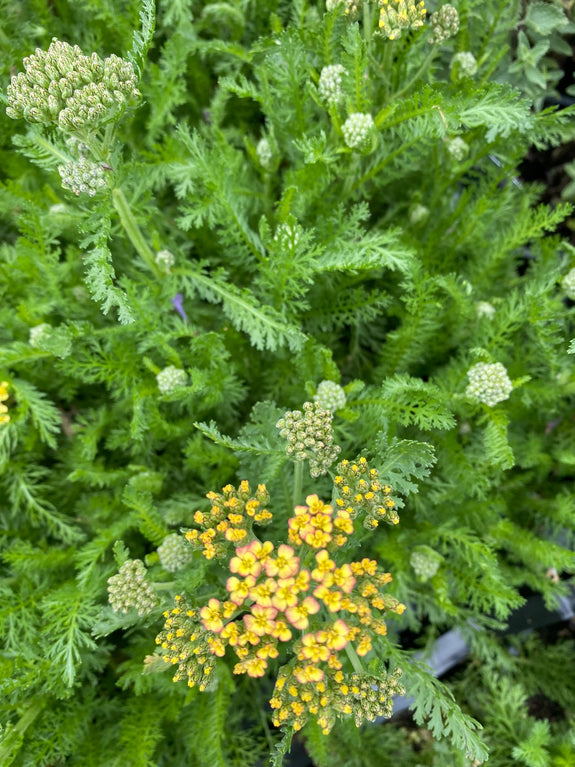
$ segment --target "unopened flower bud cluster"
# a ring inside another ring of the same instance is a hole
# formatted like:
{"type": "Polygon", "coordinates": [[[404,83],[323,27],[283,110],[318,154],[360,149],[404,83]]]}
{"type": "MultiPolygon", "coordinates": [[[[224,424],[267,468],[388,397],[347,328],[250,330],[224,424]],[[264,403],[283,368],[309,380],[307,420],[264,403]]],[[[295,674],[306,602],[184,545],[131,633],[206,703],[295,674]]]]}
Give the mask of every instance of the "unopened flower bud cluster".
{"type": "Polygon", "coordinates": [[[457,9],[453,6],[449,4],[445,4],[436,12],[431,15],[431,25],[433,29],[433,34],[429,41],[432,44],[440,44],[449,38],[457,34],[459,27],[459,17],[457,9]]]}
{"type": "Polygon", "coordinates": [[[276,428],[280,429],[280,435],[287,440],[286,454],[298,461],[309,460],[311,476],[315,478],[326,473],[329,467],[336,459],[340,451],[340,447],[333,444],[332,414],[330,410],[323,409],[319,403],[306,402],[303,406],[303,412],[298,410],[288,411],[276,424],[276,428]]]}
{"type": "Polygon", "coordinates": [[[172,365],[165,368],[159,372],[156,376],[159,391],[163,394],[169,394],[177,389],[186,385],[188,377],[185,371],[172,365]]]}
{"type": "Polygon", "coordinates": [[[345,14],[352,19],[355,19],[359,11],[359,8],[361,4],[361,0],[326,0],[326,11],[333,11],[338,5],[343,5],[345,10],[345,14]]]}
{"type": "Polygon", "coordinates": [[[375,124],[371,115],[362,113],[354,113],[350,115],[342,126],[342,130],[345,142],[348,147],[352,149],[362,149],[366,148],[375,132],[375,124]]]}
{"type": "Polygon", "coordinates": [[[253,524],[266,525],[272,520],[272,514],[265,507],[269,500],[269,495],[264,484],[258,485],[256,492],[252,493],[248,482],[244,479],[237,488],[227,484],[220,493],[210,491],[206,496],[210,502],[211,507],[208,512],[196,511],[194,515],[194,522],[201,530],[191,529],[186,532],[185,537],[193,549],[202,551],[207,560],[229,556],[232,547],[248,540],[253,524]]]}
{"type": "Polygon", "coordinates": [[[344,407],[346,403],[346,395],[344,389],[338,384],[332,381],[326,380],[319,383],[314,399],[320,405],[322,409],[334,412],[344,407]]]}
{"type": "Polygon", "coordinates": [[[478,301],[476,305],[477,316],[480,318],[484,316],[488,318],[488,319],[492,319],[496,312],[496,310],[494,306],[488,302],[484,301],[478,301]]]}
{"type": "Polygon", "coordinates": [[[31,122],[56,125],[67,131],[96,127],[112,119],[128,104],[134,103],[141,97],[136,87],[137,81],[132,64],[113,54],[103,61],[95,52],[87,57],[77,45],[72,46],[65,42],[54,40],[46,51],[37,48],[35,53],[23,60],[25,71],[13,76],[7,90],[8,100],[7,115],[15,119],[23,118],[31,122]]]}
{"type": "Polygon", "coordinates": [[[100,163],[92,162],[82,157],[80,160],[71,162],[57,167],[62,181],[62,186],[77,195],[86,194],[92,197],[99,191],[106,187],[107,183],[106,176],[106,172],[100,163]]]}
{"type": "Polygon", "coordinates": [[[174,533],[167,536],[160,545],[157,550],[158,555],[163,568],[169,572],[176,572],[186,567],[192,561],[193,551],[184,538],[178,534],[174,533]]]}
{"type": "Polygon", "coordinates": [[[134,607],[141,616],[149,614],[156,606],[158,602],[157,598],[146,579],[147,571],[141,559],[126,560],[117,574],[108,579],[108,596],[109,602],[115,612],[127,612],[134,607]]]}
{"type": "Polygon", "coordinates": [[[426,16],[426,10],[423,0],[416,1],[412,0],[379,0],[380,11],[379,24],[379,34],[387,39],[394,40],[400,38],[403,31],[410,29],[416,29],[423,26],[426,16]]]}
{"type": "Polygon", "coordinates": [[[10,417],[8,413],[8,407],[4,403],[9,399],[8,388],[9,384],[5,381],[0,383],[0,425],[4,425],[10,421],[10,417]]]}
{"type": "Polygon", "coordinates": [[[336,105],[342,101],[343,97],[342,84],[343,80],[343,76],[346,72],[345,68],[340,63],[323,67],[320,76],[318,88],[321,99],[330,106],[336,105]]]}
{"type": "Polygon", "coordinates": [[[451,68],[458,79],[472,77],[476,74],[478,67],[477,62],[473,53],[466,51],[461,51],[453,56],[451,63],[451,68]]]}
{"type": "Polygon", "coordinates": [[[264,137],[261,138],[256,147],[256,153],[261,166],[266,170],[271,170],[273,166],[273,152],[268,138],[264,137]]]}
{"type": "Polygon", "coordinates": [[[478,363],[470,368],[467,374],[470,381],[465,393],[467,397],[483,403],[491,407],[502,401],[507,400],[513,389],[513,385],[504,366],[500,363],[486,364],[488,363],[478,363]]]}
{"type": "Polygon", "coordinates": [[[31,328],[29,332],[29,345],[34,348],[39,348],[43,341],[49,337],[53,327],[48,323],[42,323],[31,328]]]}
{"type": "Polygon", "coordinates": [[[164,249],[159,251],[156,253],[155,262],[157,264],[167,273],[169,273],[171,269],[175,264],[176,260],[174,254],[169,251],[164,249]]]}
{"type": "Polygon", "coordinates": [[[430,547],[422,545],[416,547],[412,552],[410,558],[410,564],[416,574],[422,581],[426,581],[436,575],[442,562],[442,557],[430,547]]]}
{"type": "Polygon", "coordinates": [[[283,223],[278,226],[273,239],[278,248],[284,251],[293,251],[296,247],[300,239],[302,231],[302,227],[296,222],[291,223],[283,223]]]}
{"type": "Polygon", "coordinates": [[[469,146],[463,139],[459,137],[455,137],[449,141],[447,148],[449,153],[456,161],[461,162],[465,159],[469,152],[469,146]]]}
{"type": "Polygon", "coordinates": [[[575,300],[575,268],[572,268],[565,276],[562,281],[562,287],[565,294],[570,300],[575,300]]]}
{"type": "MultiPolygon", "coordinates": [[[[290,542],[297,526],[298,554],[292,546],[253,539],[248,543],[237,547],[228,560],[229,573],[223,600],[211,597],[199,605],[178,594],[174,609],[165,612],[165,627],[156,639],[165,662],[178,666],[173,680],[187,679],[188,686],[204,690],[211,681],[216,658],[225,656],[228,646],[237,658],[233,673],[257,678],[265,675],[271,662],[287,651],[292,655],[280,670],[271,701],[274,724],[300,729],[311,715],[327,733],[339,716],[352,715],[358,725],[377,716],[390,714],[392,695],[401,692],[398,682],[400,672],[371,676],[346,669],[348,650],[361,658],[372,651],[374,637],[386,635],[387,629],[383,617],[386,612],[402,613],[406,607],[383,590],[392,579],[391,575],[380,571],[376,561],[368,559],[338,564],[332,556],[341,550],[330,534],[333,530],[333,508],[311,494],[289,522],[290,542]]],[[[208,494],[220,509],[215,516],[222,517],[223,502],[235,499],[248,507],[250,486],[244,480],[236,493],[229,485],[223,494],[208,494]]]]}
{"type": "Polygon", "coordinates": [[[346,511],[352,521],[360,515],[364,517],[363,524],[366,529],[372,530],[378,527],[381,521],[394,525],[399,523],[399,517],[396,510],[396,503],[391,496],[392,489],[390,485],[380,482],[378,470],[369,467],[366,459],[362,457],[355,463],[345,460],[341,461],[337,467],[337,474],[334,481],[337,494],[336,504],[338,509],[346,511]]]}

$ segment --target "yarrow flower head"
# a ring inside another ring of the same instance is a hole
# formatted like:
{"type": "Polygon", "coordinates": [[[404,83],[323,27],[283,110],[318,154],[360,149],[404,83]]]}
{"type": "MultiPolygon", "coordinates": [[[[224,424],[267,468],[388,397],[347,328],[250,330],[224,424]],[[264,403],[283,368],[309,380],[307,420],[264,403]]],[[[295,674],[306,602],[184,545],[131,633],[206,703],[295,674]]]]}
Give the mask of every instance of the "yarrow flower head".
{"type": "Polygon", "coordinates": [[[147,571],[141,559],[126,560],[117,574],[108,579],[108,596],[109,602],[115,612],[127,612],[134,607],[141,616],[149,614],[156,607],[158,600],[146,579],[147,571]]]}
{"type": "Polygon", "coordinates": [[[175,572],[184,568],[192,561],[193,551],[183,536],[174,533],[167,536],[156,550],[163,568],[170,572],[175,572]]]}
{"type": "Polygon", "coordinates": [[[158,388],[162,394],[168,394],[187,384],[188,377],[185,371],[172,365],[165,368],[158,373],[156,377],[158,386],[158,388]]]}
{"type": "Polygon", "coordinates": [[[225,558],[235,546],[240,546],[248,540],[252,524],[267,525],[272,519],[272,514],[265,507],[269,500],[269,495],[264,484],[259,485],[253,494],[248,482],[243,480],[236,491],[235,486],[227,485],[222,489],[222,493],[208,492],[207,497],[211,505],[209,512],[195,511],[194,522],[200,529],[191,529],[186,532],[185,537],[195,550],[201,550],[206,559],[225,558]]]}
{"type": "Polygon", "coordinates": [[[563,278],[561,285],[566,296],[570,299],[575,301],[575,268],[572,268],[563,278]]]}
{"type": "Polygon", "coordinates": [[[92,162],[82,157],[81,159],[59,166],[58,170],[61,177],[63,187],[71,191],[78,196],[82,194],[86,194],[91,197],[95,196],[97,192],[107,187],[106,172],[101,163],[92,162]]]}
{"type": "MultiPolygon", "coordinates": [[[[255,539],[236,547],[228,562],[229,573],[222,600],[211,596],[190,603],[179,594],[173,609],[164,612],[165,626],[156,639],[165,662],[177,666],[174,681],[186,678],[189,686],[205,689],[211,681],[216,659],[225,656],[229,648],[237,657],[233,672],[256,678],[266,675],[271,662],[287,654],[287,664],[281,668],[270,704],[274,710],[273,720],[279,726],[290,725],[298,730],[312,715],[327,733],[338,716],[353,715],[357,724],[391,712],[391,698],[401,690],[397,681],[401,672],[371,676],[344,669],[349,664],[348,651],[362,658],[371,652],[377,637],[386,635],[385,613],[402,613],[406,607],[383,590],[392,579],[389,573],[381,572],[376,561],[365,558],[358,561],[338,563],[333,556],[339,549],[331,539],[334,517],[332,508],[314,494],[306,497],[306,506],[296,507],[294,519],[301,519],[298,549],[288,544],[255,539]],[[328,535],[326,546],[320,546],[315,534],[328,535]]],[[[228,519],[237,514],[239,500],[249,505],[249,486],[244,480],[237,491],[224,488],[228,501],[236,499],[228,519]]],[[[197,512],[197,524],[205,524],[203,512],[197,512]]],[[[221,506],[223,496],[218,496],[217,506],[221,506]]]]}
{"type": "Polygon", "coordinates": [[[431,15],[431,25],[433,29],[433,34],[429,41],[432,44],[440,44],[449,38],[456,35],[459,29],[459,17],[457,9],[453,6],[449,4],[445,4],[436,12],[431,15]]]}
{"type": "Polygon", "coordinates": [[[256,147],[256,153],[261,166],[266,170],[271,170],[273,167],[273,153],[271,145],[267,137],[262,137],[256,147]]]}
{"type": "Polygon", "coordinates": [[[398,39],[404,30],[411,29],[416,29],[422,27],[424,23],[426,15],[426,10],[423,0],[417,2],[414,0],[379,0],[380,11],[379,26],[379,34],[385,38],[392,40],[398,39]]]}
{"type": "Polygon", "coordinates": [[[477,62],[473,53],[466,51],[461,51],[454,55],[451,61],[450,67],[456,80],[460,80],[466,78],[473,77],[477,71],[478,67],[477,62]]]}
{"type": "Polygon", "coordinates": [[[4,404],[9,398],[8,390],[9,384],[5,381],[0,383],[0,425],[4,425],[10,421],[10,417],[8,414],[8,407],[4,404]]]}
{"type": "Polygon", "coordinates": [[[469,152],[469,146],[463,139],[459,137],[455,137],[449,141],[447,148],[449,153],[456,161],[461,162],[465,159],[469,152]]]}
{"type": "Polygon", "coordinates": [[[344,407],[347,399],[343,388],[338,384],[332,381],[326,380],[319,383],[314,399],[324,410],[328,410],[334,412],[344,407]]]}
{"type": "Polygon", "coordinates": [[[29,345],[34,348],[39,348],[43,340],[48,338],[50,335],[53,327],[48,323],[41,323],[29,329],[29,345]]]}
{"type": "Polygon", "coordinates": [[[342,84],[343,80],[343,76],[346,72],[345,68],[340,63],[323,67],[318,84],[318,88],[321,99],[330,106],[336,105],[342,101],[343,97],[342,84]]]}
{"type": "Polygon", "coordinates": [[[155,259],[155,263],[159,265],[165,272],[169,274],[171,269],[175,264],[176,259],[173,253],[168,250],[164,249],[157,252],[155,259]]]}
{"type": "Polygon", "coordinates": [[[430,547],[425,545],[421,545],[414,548],[410,556],[410,564],[418,577],[422,581],[426,581],[436,575],[443,560],[442,556],[430,547]]]}
{"type": "Polygon", "coordinates": [[[476,306],[477,316],[480,318],[484,316],[488,318],[488,319],[492,319],[496,312],[496,310],[494,306],[488,302],[484,301],[477,301],[476,306]]]}
{"type": "Polygon", "coordinates": [[[36,49],[35,53],[23,60],[25,71],[13,76],[7,90],[8,101],[7,116],[16,119],[23,118],[31,122],[57,125],[64,130],[71,131],[87,127],[96,127],[115,118],[128,104],[136,103],[141,95],[136,87],[137,79],[131,63],[113,54],[103,61],[96,53],[86,56],[79,47],[54,39],[47,51],[36,49]]]}
{"type": "Polygon", "coordinates": [[[380,482],[378,470],[369,467],[366,459],[362,457],[355,463],[345,460],[338,464],[336,476],[334,482],[339,497],[336,500],[338,511],[346,513],[351,521],[361,515],[364,517],[363,524],[366,529],[372,530],[378,527],[380,521],[384,521],[389,524],[394,525],[399,523],[399,517],[396,510],[396,502],[391,496],[392,489],[390,485],[380,482]]]}
{"type": "Polygon", "coordinates": [[[311,476],[315,478],[326,473],[329,467],[336,459],[341,447],[333,444],[332,414],[330,410],[323,409],[319,403],[306,402],[303,406],[303,411],[288,411],[276,424],[281,436],[287,440],[286,453],[297,461],[309,459],[311,476]]]}
{"type": "Polygon", "coordinates": [[[345,142],[348,148],[362,150],[368,148],[375,133],[375,124],[371,115],[362,113],[352,113],[342,126],[342,130],[345,142]]]}
{"type": "Polygon", "coordinates": [[[478,363],[470,368],[467,374],[470,381],[465,393],[467,397],[483,403],[491,407],[502,401],[507,400],[513,389],[513,385],[504,366],[500,363],[486,364],[488,363],[478,363]]]}

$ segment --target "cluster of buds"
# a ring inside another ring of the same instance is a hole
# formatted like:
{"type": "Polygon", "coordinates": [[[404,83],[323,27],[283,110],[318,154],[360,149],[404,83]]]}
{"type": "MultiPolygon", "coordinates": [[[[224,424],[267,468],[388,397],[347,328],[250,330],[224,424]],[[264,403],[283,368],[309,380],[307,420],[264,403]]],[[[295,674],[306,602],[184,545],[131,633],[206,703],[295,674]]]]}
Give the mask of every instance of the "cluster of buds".
{"type": "Polygon", "coordinates": [[[345,68],[339,64],[324,66],[320,75],[318,86],[319,94],[322,100],[330,106],[334,106],[341,102],[343,95],[342,87],[343,76],[346,72],[345,68]]]}
{"type": "Polygon", "coordinates": [[[561,285],[566,296],[570,299],[575,301],[575,268],[572,268],[563,278],[561,285]]]}
{"type": "Polygon", "coordinates": [[[261,166],[265,170],[271,170],[273,167],[273,153],[268,137],[262,137],[256,147],[256,153],[261,166]]]}
{"type": "Polygon", "coordinates": [[[32,327],[29,332],[29,345],[34,348],[40,348],[43,341],[51,335],[52,327],[49,323],[42,323],[32,327]]]}
{"type": "Polygon", "coordinates": [[[414,548],[410,556],[410,564],[419,579],[424,582],[436,575],[443,560],[442,556],[430,547],[425,545],[421,545],[414,548]]]}
{"type": "Polygon", "coordinates": [[[134,560],[127,560],[121,567],[118,573],[108,579],[108,596],[109,602],[115,612],[127,612],[134,607],[141,616],[147,615],[155,608],[158,602],[157,598],[146,579],[147,571],[142,561],[138,559],[134,560]]]}
{"type": "Polygon", "coordinates": [[[345,459],[337,465],[337,473],[334,482],[339,497],[335,500],[338,510],[344,510],[352,521],[360,514],[364,515],[363,525],[367,530],[372,530],[378,527],[380,520],[393,525],[399,523],[399,517],[395,508],[397,504],[390,495],[392,491],[391,485],[380,483],[378,470],[369,467],[366,459],[362,456],[355,464],[345,459]]]}
{"type": "Polygon", "coordinates": [[[269,494],[264,484],[259,484],[253,496],[248,482],[244,479],[236,489],[231,485],[225,485],[221,494],[211,491],[206,495],[211,505],[209,512],[195,511],[194,521],[202,530],[192,529],[185,533],[186,540],[191,544],[193,549],[201,550],[206,559],[223,558],[229,555],[231,548],[249,539],[252,524],[265,525],[271,521],[272,515],[265,507],[269,500],[269,494]]]}
{"type": "Polygon", "coordinates": [[[324,380],[318,386],[314,399],[320,405],[322,409],[334,412],[344,407],[347,400],[344,389],[338,384],[332,381],[324,380]]]}
{"type": "MultiPolygon", "coordinates": [[[[349,657],[361,668],[360,658],[373,651],[373,636],[384,636],[387,631],[384,616],[386,612],[402,613],[406,607],[383,590],[392,579],[391,575],[380,571],[376,561],[366,558],[338,566],[326,548],[304,547],[301,558],[288,544],[275,545],[270,541],[251,540],[247,545],[237,547],[230,560],[225,599],[210,598],[201,606],[187,603],[182,596],[176,596],[176,607],[164,613],[167,622],[155,641],[162,647],[165,662],[177,665],[174,682],[186,677],[189,687],[207,688],[216,657],[224,657],[229,646],[237,658],[233,672],[256,678],[264,676],[270,663],[284,650],[293,656],[280,673],[271,703],[274,713],[274,722],[279,726],[290,724],[299,729],[311,713],[325,731],[329,731],[337,715],[354,715],[357,722],[390,712],[392,688],[397,693],[397,676],[372,678],[346,673],[343,666],[349,657]],[[289,697],[284,700],[283,688],[289,679],[285,692],[289,697]]],[[[329,508],[316,495],[307,497],[308,508],[318,516],[329,508]]]]}
{"type": "Polygon", "coordinates": [[[429,41],[432,44],[440,44],[449,38],[457,34],[459,27],[459,17],[457,9],[448,3],[440,7],[438,11],[432,14],[431,19],[431,25],[433,29],[433,34],[429,41]]]}
{"type": "Polygon", "coordinates": [[[448,142],[447,147],[449,153],[456,161],[460,162],[464,161],[467,156],[469,152],[469,145],[460,137],[455,137],[448,142]]]}
{"type": "Polygon", "coordinates": [[[132,64],[113,54],[103,61],[96,53],[86,56],[79,47],[54,39],[46,52],[36,48],[35,53],[23,60],[25,71],[13,76],[7,90],[8,101],[7,116],[16,119],[23,118],[31,122],[57,125],[68,132],[86,128],[94,128],[115,118],[127,104],[135,103],[141,96],[136,87],[137,81],[132,64]]]}
{"type": "Polygon", "coordinates": [[[354,113],[350,115],[342,126],[342,130],[345,142],[348,147],[352,149],[364,150],[368,147],[372,140],[375,133],[375,124],[371,115],[362,113],[354,113]]]}
{"type": "Polygon", "coordinates": [[[289,250],[293,251],[299,242],[302,231],[302,227],[297,222],[293,221],[292,223],[283,223],[278,226],[273,239],[274,243],[282,250],[289,250]]]}
{"type": "Polygon", "coordinates": [[[9,384],[5,381],[0,383],[0,425],[6,424],[10,421],[10,417],[8,414],[8,407],[4,403],[9,398],[8,389],[9,384]]]}
{"type": "Polygon", "coordinates": [[[452,59],[450,66],[455,79],[459,80],[472,77],[476,74],[478,67],[477,61],[473,53],[466,51],[462,51],[455,54],[452,59]]]}
{"type": "Polygon", "coordinates": [[[478,301],[476,304],[476,309],[478,318],[485,317],[492,319],[496,312],[496,310],[494,306],[488,302],[484,301],[478,301]]]}
{"type": "Polygon", "coordinates": [[[513,389],[513,385],[504,366],[500,363],[486,364],[488,363],[478,363],[470,368],[467,373],[470,383],[466,389],[465,394],[469,398],[483,403],[491,407],[502,401],[508,399],[510,394],[513,389]]]}
{"type": "Polygon", "coordinates": [[[326,11],[333,11],[338,5],[343,5],[345,10],[345,14],[349,17],[353,19],[357,16],[361,4],[361,0],[326,0],[326,11]]]}
{"type": "Polygon", "coordinates": [[[319,403],[306,402],[303,406],[303,412],[298,410],[288,411],[276,424],[281,436],[287,440],[286,454],[298,461],[309,460],[311,477],[315,478],[326,473],[329,467],[336,459],[340,451],[340,447],[333,444],[332,411],[323,409],[319,403]]]}
{"type": "Polygon", "coordinates": [[[107,186],[106,173],[104,168],[101,163],[92,162],[82,157],[81,159],[59,166],[58,170],[61,177],[63,187],[71,191],[78,196],[82,194],[87,194],[91,197],[95,196],[97,192],[101,190],[107,186]]]}
{"type": "Polygon", "coordinates": [[[192,561],[193,552],[182,536],[176,533],[167,536],[160,545],[157,550],[158,555],[163,568],[169,572],[176,572],[187,566],[192,561]]]}
{"type": "Polygon", "coordinates": [[[187,384],[188,377],[185,371],[174,366],[168,366],[160,371],[156,376],[159,391],[163,394],[168,394],[187,384]]]}
{"type": "Polygon", "coordinates": [[[346,673],[340,669],[327,673],[319,680],[301,680],[301,670],[293,660],[288,666],[283,667],[278,677],[270,703],[273,709],[272,721],[277,726],[291,725],[295,731],[301,730],[310,715],[314,716],[323,733],[328,734],[338,716],[352,715],[357,728],[365,721],[373,721],[379,716],[390,717],[392,713],[394,695],[405,695],[405,690],[399,683],[402,671],[398,668],[391,673],[378,676],[362,673],[346,673]]]}
{"type": "Polygon", "coordinates": [[[159,251],[156,253],[155,262],[162,270],[169,274],[176,261],[174,254],[168,250],[164,249],[159,251]]]}
{"type": "Polygon", "coordinates": [[[379,34],[385,38],[392,40],[398,39],[401,35],[403,30],[419,28],[423,26],[426,16],[426,10],[423,0],[416,2],[413,0],[379,0],[380,11],[379,24],[379,34]]]}
{"type": "Polygon", "coordinates": [[[324,547],[331,549],[343,546],[354,531],[352,518],[347,509],[338,508],[334,517],[334,510],[332,506],[324,503],[315,494],[307,496],[305,506],[295,506],[295,515],[288,520],[288,537],[291,543],[298,546],[303,544],[312,549],[318,549],[324,547]]]}

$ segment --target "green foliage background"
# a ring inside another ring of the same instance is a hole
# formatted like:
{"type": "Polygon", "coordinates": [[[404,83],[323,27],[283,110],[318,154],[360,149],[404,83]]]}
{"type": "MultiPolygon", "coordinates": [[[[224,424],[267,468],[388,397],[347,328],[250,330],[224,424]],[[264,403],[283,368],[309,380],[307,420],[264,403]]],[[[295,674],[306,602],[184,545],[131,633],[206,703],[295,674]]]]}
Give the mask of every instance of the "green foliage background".
{"type": "MultiPolygon", "coordinates": [[[[121,120],[112,157],[114,192],[88,200],[62,190],[57,168],[69,155],[61,135],[0,118],[0,379],[10,383],[10,424],[0,427],[1,606],[2,766],[257,765],[277,743],[277,765],[287,744],[266,722],[267,682],[234,677],[223,665],[215,692],[202,695],[173,684],[168,675],[141,673],[162,622],[161,609],[147,618],[115,615],[107,605],[106,580],[118,570],[112,546],[120,539],[168,594],[199,588],[207,577],[201,559],[174,577],[162,569],[155,551],[166,535],[190,524],[207,491],[242,478],[267,483],[278,518],[286,520],[292,509],[293,464],[287,461],[274,423],[286,409],[299,408],[325,378],[345,385],[349,402],[333,421],[343,457],[366,455],[398,495],[401,524],[369,536],[362,547],[394,575],[391,592],[410,607],[390,629],[389,656],[402,664],[421,718],[438,738],[421,757],[403,730],[338,726],[327,739],[309,727],[304,734],[316,764],[336,765],[336,754],[353,754],[345,764],[384,764],[382,754],[401,748],[405,766],[427,757],[464,765],[487,754],[471,722],[443,687],[407,659],[398,632],[409,628],[425,650],[448,627],[465,630],[480,668],[452,687],[462,708],[485,724],[492,764],[562,765],[571,757],[565,733],[574,708],[575,684],[561,673],[571,644],[540,648],[533,637],[512,662],[495,635],[530,589],[543,595],[549,607],[568,593],[575,562],[574,446],[573,302],[565,300],[560,281],[575,264],[575,250],[556,233],[572,210],[567,203],[552,208],[539,202],[543,189],[520,181],[518,167],[528,148],[557,146],[572,137],[571,110],[540,109],[560,76],[556,57],[573,27],[561,3],[459,0],[460,33],[437,48],[428,45],[428,26],[391,41],[370,36],[368,12],[355,23],[315,2],[159,0],[151,46],[153,3],[128,0],[1,0],[0,69],[3,91],[25,55],[56,37],[100,54],[130,55],[141,68],[142,105],[121,120]],[[479,361],[503,363],[516,386],[509,399],[491,408],[466,399],[467,369],[479,361]],[[378,134],[370,153],[353,152],[342,139],[341,124],[353,112],[372,113],[378,134]],[[520,727],[527,699],[537,688],[564,707],[566,721],[520,727]],[[342,109],[326,109],[316,89],[322,67],[336,62],[346,68],[342,109]],[[414,574],[409,556],[423,544],[443,557],[437,574],[425,583],[414,574]],[[155,374],[170,364],[187,371],[189,384],[170,394],[159,394],[155,374]],[[453,78],[449,64],[457,51],[472,51],[480,67],[474,78],[453,78]],[[166,248],[177,262],[168,275],[143,256],[166,248]],[[29,344],[30,328],[48,322],[53,330],[37,347],[29,344]],[[466,159],[457,162],[448,143],[459,135],[470,147],[466,159]],[[270,168],[262,167],[256,147],[266,137],[273,153],[270,168]],[[478,314],[478,302],[490,302],[494,316],[478,314]],[[145,239],[139,248],[130,237],[137,224],[145,239]],[[185,319],[171,303],[181,293],[185,319]],[[471,700],[470,679],[481,694],[471,700]]],[[[328,499],[332,480],[306,478],[304,490],[328,499]]]]}

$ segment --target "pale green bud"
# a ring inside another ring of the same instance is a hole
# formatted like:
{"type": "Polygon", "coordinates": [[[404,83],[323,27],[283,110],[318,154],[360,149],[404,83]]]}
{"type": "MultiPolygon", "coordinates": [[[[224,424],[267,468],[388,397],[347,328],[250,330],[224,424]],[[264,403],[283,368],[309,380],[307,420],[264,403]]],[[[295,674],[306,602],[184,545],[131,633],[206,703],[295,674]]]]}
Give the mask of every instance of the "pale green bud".
{"type": "Polygon", "coordinates": [[[478,363],[470,368],[467,373],[470,383],[466,389],[465,393],[468,398],[481,402],[491,407],[502,401],[507,400],[513,389],[513,385],[504,366],[500,363],[487,364],[485,363],[478,363]]]}

